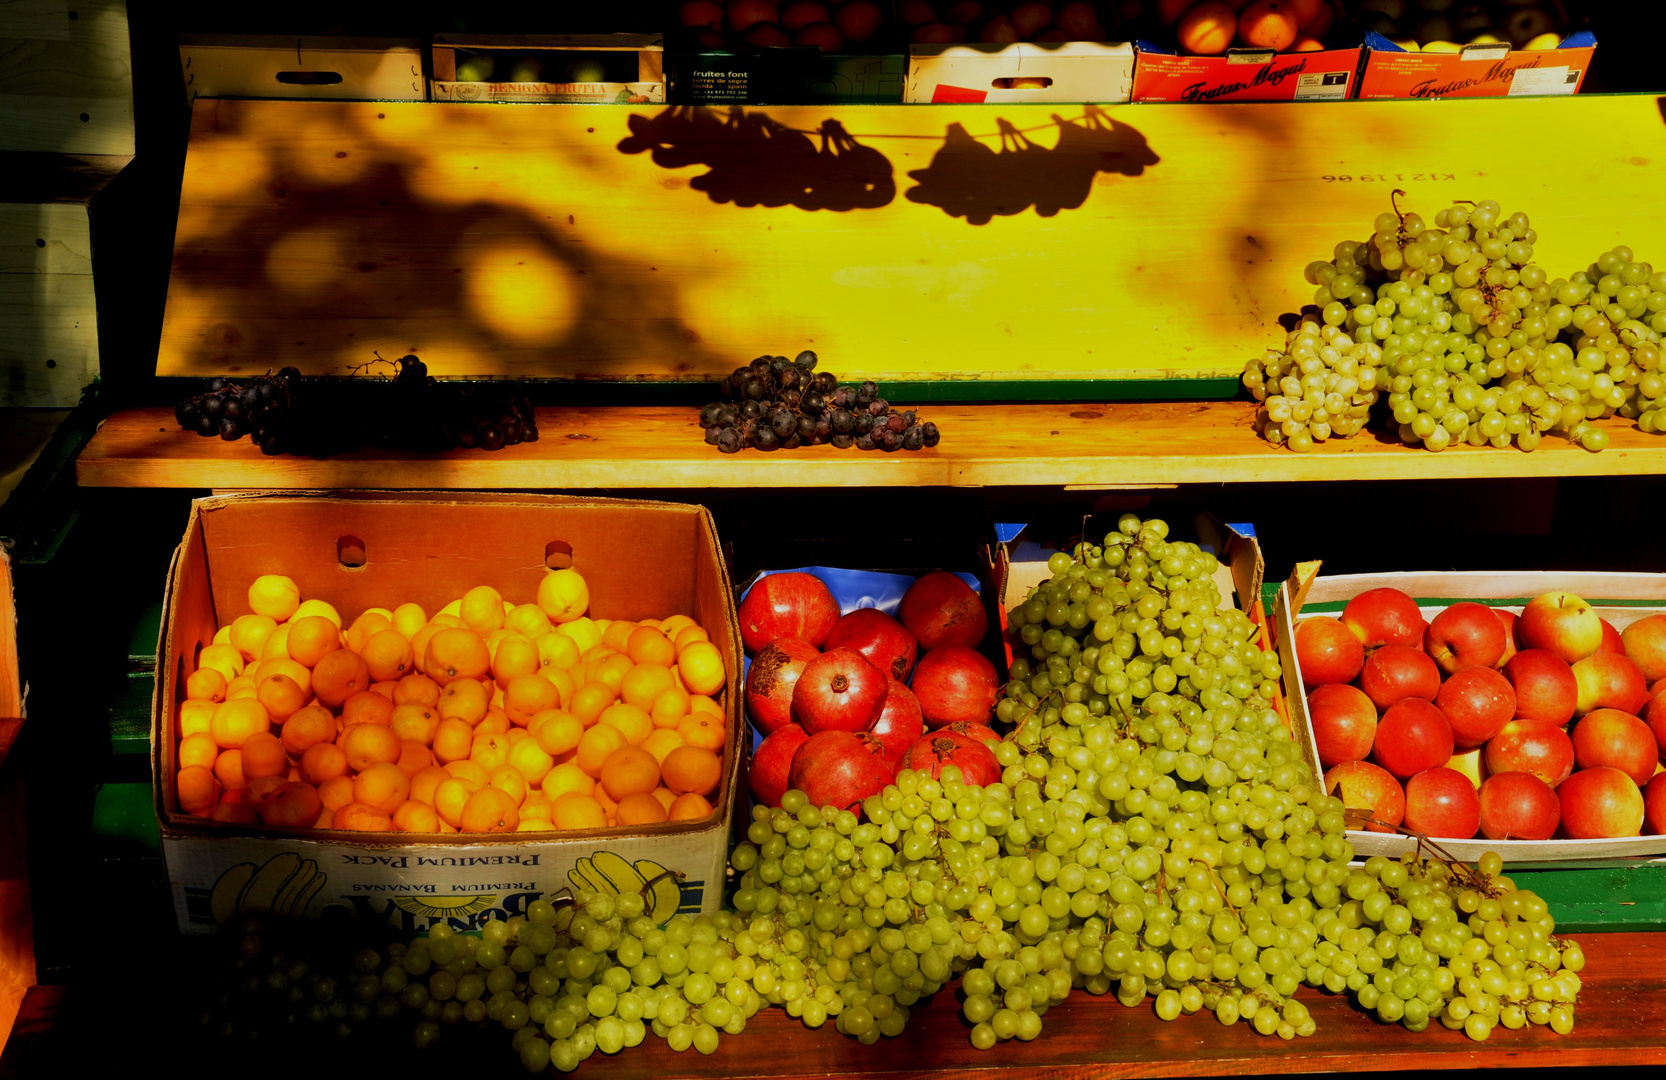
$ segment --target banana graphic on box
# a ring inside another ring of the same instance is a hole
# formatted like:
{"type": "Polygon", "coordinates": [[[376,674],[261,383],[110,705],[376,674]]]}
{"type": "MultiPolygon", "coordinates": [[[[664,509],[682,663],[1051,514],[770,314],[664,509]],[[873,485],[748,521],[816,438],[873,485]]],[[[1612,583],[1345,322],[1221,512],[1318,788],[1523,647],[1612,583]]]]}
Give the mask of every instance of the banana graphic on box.
{"type": "Polygon", "coordinates": [[[641,893],[650,881],[654,882],[650,891],[646,893],[644,914],[658,922],[663,922],[676,913],[681,902],[680,875],[651,860],[639,860],[632,864],[614,852],[603,850],[578,860],[567,876],[574,888],[615,895],[633,892],[641,893]]]}
{"type": "Polygon", "coordinates": [[[216,922],[223,927],[244,916],[272,915],[283,918],[302,918],[311,900],[327,881],[327,875],[319,870],[315,860],[303,860],[295,852],[281,852],[257,867],[254,863],[241,863],[228,868],[218,879],[212,889],[210,904],[216,922]]]}

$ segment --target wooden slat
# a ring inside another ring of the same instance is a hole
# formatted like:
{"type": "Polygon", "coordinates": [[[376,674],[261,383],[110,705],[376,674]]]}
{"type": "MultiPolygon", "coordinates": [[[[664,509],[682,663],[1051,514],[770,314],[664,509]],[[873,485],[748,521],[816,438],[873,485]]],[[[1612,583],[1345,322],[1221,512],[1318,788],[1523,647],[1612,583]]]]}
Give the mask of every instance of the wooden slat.
{"type": "Polygon", "coordinates": [[[92,250],[88,215],[85,207],[69,204],[23,204],[0,202],[0,274],[92,274],[92,250]]]}
{"type": "Polygon", "coordinates": [[[294,364],[309,373],[340,373],[371,358],[417,351],[436,375],[693,379],[719,375],[761,353],[815,348],[840,373],[895,381],[936,376],[1035,380],[1236,375],[1257,351],[1283,341],[1276,318],[1313,300],[1301,270],[1345,239],[1363,239],[1396,185],[1411,192],[1403,204],[1431,215],[1449,200],[1495,197],[1534,216],[1537,262],[1565,276],[1621,241],[1642,253],[1666,249],[1666,129],[1653,96],[1195,106],[810,106],[724,111],[635,106],[199,101],[194,113],[158,367],[160,375],[210,375],[294,364]],[[1612,143],[1602,154],[1501,154],[1475,131],[1533,130],[1536,145],[1578,145],[1599,129],[1612,143]],[[835,153],[815,133],[826,120],[839,123],[855,142],[835,153]]]}
{"type": "Polygon", "coordinates": [[[93,277],[89,274],[58,273],[38,274],[0,273],[0,353],[0,407],[57,408],[77,405],[84,389],[98,374],[97,320],[93,277]]]}
{"type": "Polygon", "coordinates": [[[132,155],[63,154],[38,152],[0,151],[0,203],[41,203],[86,205],[116,177],[132,160],[132,155]]]}
{"type": "Polygon", "coordinates": [[[75,154],[133,154],[134,147],[131,57],[125,0],[78,0],[74,2],[15,1],[0,6],[0,149],[75,154]]]}
{"type": "Polygon", "coordinates": [[[440,454],[364,451],[326,459],[263,455],[246,439],[231,443],[180,430],[169,408],[116,413],[102,426],[77,461],[81,485],[119,487],[320,489],[337,488],[535,489],[733,487],[1156,485],[1186,483],[1647,474],[1666,472],[1666,439],[1641,432],[1629,421],[1605,421],[1611,447],[1596,455],[1552,438],[1533,453],[1461,446],[1437,454],[1365,436],[1331,442],[1304,456],[1270,446],[1253,435],[1249,402],[1094,405],[925,406],[919,414],[940,426],[944,439],[936,449],[888,454],[821,447],[724,455],[703,442],[694,408],[540,408],[540,440],[493,452],[473,450],[440,454]]]}

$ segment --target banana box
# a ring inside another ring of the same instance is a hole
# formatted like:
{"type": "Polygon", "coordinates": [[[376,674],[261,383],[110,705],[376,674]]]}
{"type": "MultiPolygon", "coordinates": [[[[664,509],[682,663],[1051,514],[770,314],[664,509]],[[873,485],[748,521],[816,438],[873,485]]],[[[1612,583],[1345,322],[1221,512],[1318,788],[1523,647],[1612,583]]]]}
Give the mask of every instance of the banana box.
{"type": "Polygon", "coordinates": [[[347,492],[327,495],[245,494],[196,500],[170,570],[153,704],[152,763],[161,848],[179,927],[183,932],[208,932],[253,914],[306,918],[369,918],[414,935],[442,922],[462,932],[523,912],[532,901],[581,889],[642,894],[656,919],[682,912],[714,913],[721,904],[731,816],[747,753],[740,707],[741,652],[730,581],[710,514],[701,506],[606,499],[512,494],[347,492]],[[727,739],[713,813],[704,820],[585,830],[479,834],[378,833],[236,825],[182,812],[178,799],[178,717],[198,651],[224,625],[248,611],[247,585],[265,572],[292,577],[304,597],[323,599],[345,614],[409,599],[434,612],[475,584],[492,584],[507,600],[530,600],[547,571],[567,566],[584,573],[594,615],[632,620],[685,613],[706,629],[724,661],[727,739]]]}

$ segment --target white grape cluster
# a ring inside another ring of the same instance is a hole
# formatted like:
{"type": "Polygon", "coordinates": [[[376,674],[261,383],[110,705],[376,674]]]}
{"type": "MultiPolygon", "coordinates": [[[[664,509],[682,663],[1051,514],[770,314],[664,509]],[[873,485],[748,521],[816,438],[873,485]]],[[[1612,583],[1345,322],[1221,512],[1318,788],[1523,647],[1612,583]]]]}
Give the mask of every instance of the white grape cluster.
{"type": "Polygon", "coordinates": [[[1298,452],[1308,451],[1316,441],[1350,436],[1363,429],[1379,393],[1377,383],[1382,350],[1374,343],[1357,341],[1340,328],[1308,315],[1287,336],[1283,351],[1269,350],[1264,357],[1249,363],[1242,381],[1261,405],[1256,418],[1257,432],[1275,445],[1285,445],[1298,452]]]}
{"type": "Polygon", "coordinates": [[[1631,249],[1621,246],[1602,255],[1584,271],[1574,273],[1568,281],[1558,282],[1558,299],[1573,308],[1572,331],[1580,335],[1571,343],[1552,384],[1552,392],[1576,418],[1573,436],[1589,449],[1599,449],[1607,444],[1607,434],[1591,426],[1588,420],[1614,414],[1636,420],[1643,431],[1658,432],[1666,422],[1666,375],[1660,371],[1661,338],[1666,329],[1666,273],[1656,273],[1648,262],[1634,261],[1631,249]]]}

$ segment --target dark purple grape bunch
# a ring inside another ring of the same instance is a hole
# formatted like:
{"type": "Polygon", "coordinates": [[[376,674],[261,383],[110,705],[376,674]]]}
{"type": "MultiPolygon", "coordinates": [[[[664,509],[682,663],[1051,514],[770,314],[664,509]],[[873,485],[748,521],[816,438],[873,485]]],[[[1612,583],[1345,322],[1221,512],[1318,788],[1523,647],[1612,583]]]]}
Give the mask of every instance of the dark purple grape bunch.
{"type": "Polygon", "coordinates": [[[941,433],[933,422],[920,423],[913,411],[893,412],[873,381],[842,386],[831,372],[816,370],[818,357],[807,349],[790,361],[785,356],[762,356],[724,378],[718,386],[723,399],[706,405],[699,413],[706,443],[730,454],[747,447],[768,451],[826,444],[842,449],[885,450],[917,450],[938,445],[941,433]]]}
{"type": "Polygon", "coordinates": [[[219,376],[211,380],[206,391],[180,401],[175,407],[176,420],[182,428],[206,437],[216,436],[232,442],[248,434],[266,455],[284,453],[291,433],[293,412],[300,387],[300,372],[291,366],[278,372],[242,380],[219,376]]]}

